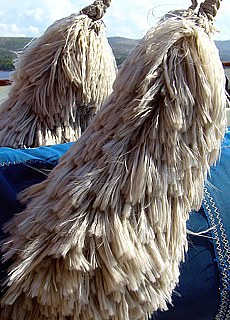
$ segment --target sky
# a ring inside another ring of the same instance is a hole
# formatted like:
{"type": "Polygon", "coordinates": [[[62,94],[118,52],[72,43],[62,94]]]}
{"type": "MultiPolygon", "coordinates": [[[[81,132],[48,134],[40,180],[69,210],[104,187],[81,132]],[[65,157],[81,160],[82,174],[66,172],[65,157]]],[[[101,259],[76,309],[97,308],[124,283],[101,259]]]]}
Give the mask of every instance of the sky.
{"type": "MultiPolygon", "coordinates": [[[[37,37],[42,35],[46,28],[56,20],[77,12],[95,0],[16,0],[2,0],[0,7],[0,37],[10,36],[37,37]]],[[[191,4],[191,0],[116,0],[112,0],[111,5],[103,19],[106,25],[106,34],[108,37],[115,36],[119,36],[134,39],[141,39],[149,29],[168,11],[178,9],[187,9],[191,4]]],[[[222,0],[215,24],[218,31],[213,38],[216,40],[230,40],[230,0],[222,0]]],[[[198,0],[198,4],[202,2],[198,0]]]]}

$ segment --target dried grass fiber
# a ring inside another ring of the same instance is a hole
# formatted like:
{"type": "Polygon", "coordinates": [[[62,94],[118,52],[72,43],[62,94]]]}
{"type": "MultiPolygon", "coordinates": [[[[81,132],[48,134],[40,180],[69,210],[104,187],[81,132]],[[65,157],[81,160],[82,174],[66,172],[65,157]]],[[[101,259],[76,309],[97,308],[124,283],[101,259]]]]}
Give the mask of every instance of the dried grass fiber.
{"type": "Polygon", "coordinates": [[[4,146],[16,148],[27,147],[35,147],[43,145],[52,145],[77,140],[108,95],[112,90],[112,85],[115,79],[117,70],[114,56],[105,34],[105,24],[100,20],[95,22],[86,15],[74,14],[70,16],[57,21],[47,29],[41,37],[31,43],[20,53],[15,65],[15,71],[12,76],[13,84],[7,98],[0,107],[0,146],[4,146]]]}
{"type": "Polygon", "coordinates": [[[122,66],[114,83],[114,91],[80,138],[63,157],[58,165],[50,174],[46,181],[31,188],[24,193],[23,200],[28,207],[5,227],[11,235],[3,246],[5,260],[13,259],[13,263],[8,271],[7,290],[2,301],[1,319],[68,320],[103,320],[146,319],[156,309],[166,309],[173,290],[178,282],[180,262],[184,260],[184,256],[187,249],[186,222],[192,209],[199,209],[203,198],[203,186],[210,166],[218,159],[220,146],[225,130],[225,78],[218,52],[213,41],[193,19],[171,17],[149,31],[122,66]]]}

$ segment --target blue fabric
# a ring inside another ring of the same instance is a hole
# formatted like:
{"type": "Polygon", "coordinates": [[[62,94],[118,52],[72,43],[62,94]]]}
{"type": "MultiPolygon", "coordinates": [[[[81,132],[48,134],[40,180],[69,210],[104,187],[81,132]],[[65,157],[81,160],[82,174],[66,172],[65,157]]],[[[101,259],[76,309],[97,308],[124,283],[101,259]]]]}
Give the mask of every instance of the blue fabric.
{"type": "MultiPolygon", "coordinates": [[[[225,320],[230,319],[230,284],[230,253],[229,249],[230,233],[230,197],[228,196],[230,185],[230,132],[227,132],[225,138],[222,148],[222,153],[220,163],[215,167],[211,168],[209,180],[205,187],[205,197],[201,209],[197,212],[192,212],[188,224],[188,229],[194,232],[198,232],[212,228],[205,237],[189,235],[189,250],[185,261],[181,266],[181,272],[180,281],[173,295],[173,306],[169,306],[169,310],[164,312],[160,311],[153,315],[151,319],[164,320],[225,320]]],[[[40,182],[45,179],[48,173],[57,163],[60,157],[68,150],[72,143],[48,147],[43,147],[31,149],[17,150],[6,148],[0,148],[0,222],[1,226],[7,221],[16,213],[20,212],[23,208],[17,200],[17,194],[29,186],[40,182]]],[[[1,267],[1,276],[4,276],[3,268],[1,267]]],[[[0,237],[4,236],[1,230],[0,237]]]]}
{"type": "MultiPolygon", "coordinates": [[[[214,319],[218,309],[220,301],[219,290],[219,277],[218,266],[216,262],[215,254],[212,242],[210,238],[199,236],[189,236],[189,248],[185,262],[181,266],[181,272],[179,284],[173,295],[173,306],[169,306],[169,310],[164,312],[159,312],[153,316],[153,319],[162,320],[210,320],[214,319]]],[[[199,212],[193,212],[190,217],[188,224],[188,230],[195,232],[200,232],[209,229],[209,225],[202,207],[199,212]]],[[[211,236],[210,232],[206,235],[207,236],[211,236]]]]}
{"type": "Polygon", "coordinates": [[[11,218],[16,213],[21,212],[22,207],[17,198],[18,193],[25,189],[27,187],[40,182],[45,179],[48,173],[57,163],[60,157],[68,150],[72,143],[57,145],[50,147],[45,147],[26,149],[17,149],[17,150],[5,147],[0,148],[0,221],[1,228],[0,235],[0,239],[4,237],[2,230],[3,224],[11,218]]]}
{"type": "Polygon", "coordinates": [[[221,320],[230,319],[230,199],[229,195],[230,185],[230,132],[229,130],[225,137],[225,141],[224,141],[219,165],[217,167],[213,167],[210,175],[209,182],[205,187],[205,198],[203,202],[203,206],[207,219],[212,230],[211,230],[216,259],[218,264],[218,268],[220,277],[220,304],[216,318],[216,319],[221,320]]]}
{"type": "Polygon", "coordinates": [[[18,149],[14,149],[6,147],[1,147],[0,150],[0,167],[8,166],[11,164],[16,164],[36,161],[36,163],[41,162],[45,162],[52,163],[52,161],[57,161],[69,148],[73,143],[67,143],[65,144],[59,144],[52,146],[46,147],[48,146],[43,146],[38,148],[18,149]]]}
{"type": "MultiPolygon", "coordinates": [[[[2,228],[5,222],[9,221],[13,215],[22,211],[23,207],[17,199],[17,194],[32,185],[40,182],[44,180],[49,172],[51,171],[58,162],[60,157],[69,149],[72,143],[68,143],[49,147],[45,147],[26,149],[17,149],[17,150],[5,147],[0,148],[0,226],[1,224],[0,233],[0,241],[6,236],[3,232],[2,228]]],[[[4,279],[6,270],[10,264],[10,261],[3,266],[0,260],[0,280],[4,279]]],[[[0,296],[3,294],[0,290],[0,296]]]]}

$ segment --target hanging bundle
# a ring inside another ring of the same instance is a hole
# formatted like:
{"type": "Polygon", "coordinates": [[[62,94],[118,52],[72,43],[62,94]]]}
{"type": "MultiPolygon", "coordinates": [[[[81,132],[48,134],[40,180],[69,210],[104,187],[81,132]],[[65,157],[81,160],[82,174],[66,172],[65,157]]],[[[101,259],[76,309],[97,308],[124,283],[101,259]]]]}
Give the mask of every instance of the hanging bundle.
{"type": "Polygon", "coordinates": [[[76,141],[88,125],[90,121],[112,89],[112,85],[116,75],[116,65],[114,57],[105,34],[105,26],[101,19],[111,1],[98,0],[92,5],[85,8],[78,14],[73,14],[56,22],[48,28],[42,36],[28,46],[20,53],[12,76],[13,82],[8,98],[0,105],[0,146],[6,146],[15,148],[28,147],[35,147],[43,145],[50,145],[72,141],[76,141]]]}
{"type": "Polygon", "coordinates": [[[187,249],[186,222],[192,209],[199,209],[202,201],[204,183],[210,166],[218,159],[220,146],[225,130],[225,110],[226,102],[224,73],[217,49],[211,37],[212,24],[205,14],[197,14],[191,9],[184,12],[170,13],[148,32],[124,63],[115,80],[113,92],[81,137],[63,157],[45,181],[26,190],[22,196],[26,209],[9,223],[5,230],[11,234],[3,246],[4,260],[14,261],[8,270],[7,287],[2,302],[1,320],[49,319],[54,320],[103,320],[146,319],[156,309],[166,309],[179,277],[179,266],[187,249]]]}

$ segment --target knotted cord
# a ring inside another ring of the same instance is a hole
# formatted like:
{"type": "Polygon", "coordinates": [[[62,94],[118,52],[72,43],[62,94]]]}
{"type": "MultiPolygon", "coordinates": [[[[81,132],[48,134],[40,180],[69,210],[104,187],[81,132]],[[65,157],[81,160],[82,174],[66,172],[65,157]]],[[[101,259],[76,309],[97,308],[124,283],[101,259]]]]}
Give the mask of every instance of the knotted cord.
{"type": "Polygon", "coordinates": [[[102,18],[105,13],[107,8],[110,6],[111,0],[95,0],[94,3],[84,8],[80,11],[80,14],[84,14],[86,15],[93,20],[98,20],[102,18]]]}
{"type": "Polygon", "coordinates": [[[191,0],[192,4],[189,8],[190,9],[195,10],[198,4],[197,0],[191,0]]]}
{"type": "MultiPolygon", "coordinates": [[[[204,2],[200,4],[199,13],[197,14],[201,15],[205,15],[211,20],[213,20],[216,15],[218,10],[220,6],[220,2],[223,0],[205,0],[204,2]]],[[[192,2],[196,2],[193,0],[192,0],[192,2]]]]}
{"type": "MultiPolygon", "coordinates": [[[[220,2],[223,0],[206,0],[200,4],[199,13],[199,15],[205,15],[211,20],[213,20],[216,15],[218,10],[220,6],[220,2]]],[[[191,0],[192,4],[189,8],[190,9],[194,10],[197,8],[198,4],[197,0],[191,0]]]]}

